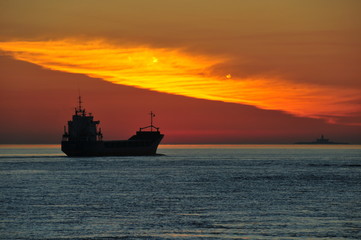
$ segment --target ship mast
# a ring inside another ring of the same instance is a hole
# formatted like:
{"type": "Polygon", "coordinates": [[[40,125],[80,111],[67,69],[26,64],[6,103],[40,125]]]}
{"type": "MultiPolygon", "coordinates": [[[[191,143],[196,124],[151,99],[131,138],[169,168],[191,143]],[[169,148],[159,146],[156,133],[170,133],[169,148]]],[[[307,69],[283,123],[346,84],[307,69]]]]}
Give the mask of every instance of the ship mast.
{"type": "Polygon", "coordinates": [[[153,130],[153,126],[154,128],[153,123],[153,117],[155,117],[155,115],[151,110],[150,115],[150,119],[151,125],[150,126],[152,132],[153,130]]]}
{"type": "Polygon", "coordinates": [[[78,101],[78,109],[81,110],[82,108],[82,104],[81,106],[82,102],[81,97],[79,94],[78,101]]]}
{"type": "Polygon", "coordinates": [[[152,132],[154,128],[157,132],[159,132],[159,128],[154,126],[153,123],[153,117],[155,117],[155,115],[152,111],[149,113],[150,117],[150,125],[145,127],[140,128],[140,132],[141,131],[144,129],[150,128],[151,133],[152,132]]]}
{"type": "Polygon", "coordinates": [[[79,107],[75,108],[75,112],[77,116],[78,114],[79,113],[84,116],[86,115],[85,109],[82,108],[82,102],[81,97],[79,94],[78,101],[78,106],[79,107]]]}

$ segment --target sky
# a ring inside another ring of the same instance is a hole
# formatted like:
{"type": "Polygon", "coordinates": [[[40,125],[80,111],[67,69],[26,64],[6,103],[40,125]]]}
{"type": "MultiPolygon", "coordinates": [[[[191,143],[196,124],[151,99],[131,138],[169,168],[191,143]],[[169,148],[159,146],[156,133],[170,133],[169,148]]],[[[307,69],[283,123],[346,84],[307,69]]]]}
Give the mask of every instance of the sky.
{"type": "Polygon", "coordinates": [[[59,143],[64,126],[72,115],[80,92],[86,109],[94,115],[101,123],[104,139],[127,139],[140,127],[148,125],[150,111],[156,112],[155,123],[165,135],[163,143],[289,143],[314,140],[322,134],[334,141],[361,143],[361,13],[361,1],[355,0],[195,0],[120,0],[62,0],[0,0],[0,104],[1,118],[0,143],[59,143]]]}

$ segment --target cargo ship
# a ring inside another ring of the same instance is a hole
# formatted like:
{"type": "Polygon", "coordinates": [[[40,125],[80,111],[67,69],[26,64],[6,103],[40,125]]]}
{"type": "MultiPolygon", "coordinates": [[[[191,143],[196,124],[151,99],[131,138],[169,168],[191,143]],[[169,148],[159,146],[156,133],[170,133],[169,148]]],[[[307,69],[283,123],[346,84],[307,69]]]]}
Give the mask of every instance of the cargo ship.
{"type": "Polygon", "coordinates": [[[340,142],[334,142],[329,140],[329,139],[323,137],[325,136],[321,135],[321,137],[317,139],[315,140],[317,141],[307,142],[297,142],[294,144],[348,144],[350,143],[340,142]]]}
{"type": "Polygon", "coordinates": [[[136,133],[127,140],[115,140],[103,141],[103,135],[101,128],[97,128],[101,121],[94,121],[94,118],[91,113],[87,113],[85,109],[82,106],[81,98],[79,95],[79,102],[71,121],[68,121],[68,127],[64,126],[64,132],[61,144],[61,149],[68,157],[82,157],[105,156],[141,156],[156,155],[158,146],[164,136],[164,135],[160,133],[159,128],[153,125],[154,112],[150,112],[150,125],[139,129],[136,133]]]}

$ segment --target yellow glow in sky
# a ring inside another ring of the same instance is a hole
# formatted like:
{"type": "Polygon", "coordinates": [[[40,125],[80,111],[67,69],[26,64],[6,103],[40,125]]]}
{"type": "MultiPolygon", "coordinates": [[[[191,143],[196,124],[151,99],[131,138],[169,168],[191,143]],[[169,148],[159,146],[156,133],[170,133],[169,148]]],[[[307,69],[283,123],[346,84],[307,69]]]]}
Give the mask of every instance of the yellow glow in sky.
{"type": "Polygon", "coordinates": [[[281,110],[299,116],[332,119],[332,116],[349,116],[360,110],[360,106],[353,102],[361,94],[355,89],[307,84],[298,84],[284,79],[264,77],[245,78],[237,79],[227,72],[219,76],[215,75],[212,69],[215,65],[225,64],[229,60],[216,56],[207,56],[191,55],[178,49],[154,48],[143,46],[138,47],[109,44],[105,41],[84,41],[74,39],[70,40],[44,41],[13,41],[0,43],[0,48],[16,59],[36,64],[46,68],[72,73],[84,74],[90,77],[99,78],[116,84],[120,84],[167,93],[210,100],[252,105],[262,109],[281,110]]]}

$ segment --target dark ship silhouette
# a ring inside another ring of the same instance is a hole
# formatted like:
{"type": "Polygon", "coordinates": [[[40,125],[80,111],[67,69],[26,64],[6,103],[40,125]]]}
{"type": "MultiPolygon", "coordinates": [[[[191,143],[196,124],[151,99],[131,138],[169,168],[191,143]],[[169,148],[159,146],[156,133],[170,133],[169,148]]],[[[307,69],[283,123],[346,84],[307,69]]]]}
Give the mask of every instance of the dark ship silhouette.
{"type": "Polygon", "coordinates": [[[79,104],[75,111],[71,121],[68,121],[68,132],[64,126],[63,138],[61,144],[61,149],[68,157],[82,156],[86,157],[95,156],[136,156],[155,155],[159,144],[164,136],[164,135],[160,133],[159,129],[153,125],[153,117],[155,116],[152,111],[150,114],[151,121],[150,126],[141,128],[131,137],[127,140],[103,141],[103,135],[100,127],[98,131],[97,127],[100,121],[94,121],[91,113],[87,113],[81,104],[82,104],[81,98],[79,95],[79,104]]]}
{"type": "Polygon", "coordinates": [[[296,142],[296,144],[348,144],[350,143],[337,142],[333,142],[328,139],[324,138],[324,137],[322,134],[321,137],[312,142],[296,142]]]}

